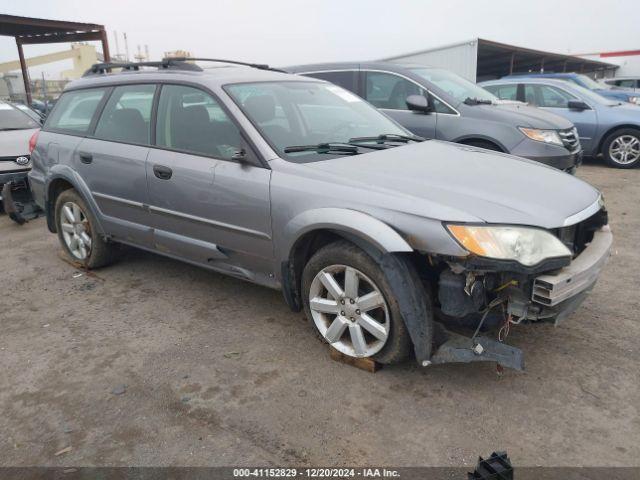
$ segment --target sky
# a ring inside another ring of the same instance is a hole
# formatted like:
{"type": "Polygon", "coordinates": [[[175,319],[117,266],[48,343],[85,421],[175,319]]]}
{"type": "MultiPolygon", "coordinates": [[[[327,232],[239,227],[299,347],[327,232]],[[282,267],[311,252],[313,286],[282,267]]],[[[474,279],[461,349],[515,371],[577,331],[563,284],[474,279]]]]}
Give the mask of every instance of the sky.
{"type": "MultiPolygon", "coordinates": [[[[597,51],[640,49],[640,31],[637,14],[637,0],[542,0],[523,2],[500,0],[439,0],[182,0],[169,2],[160,0],[0,0],[0,13],[103,24],[108,32],[111,52],[115,53],[114,30],[120,34],[120,51],[124,50],[121,34],[127,32],[131,54],[140,46],[148,45],[152,59],[160,59],[164,51],[187,50],[196,56],[226,58],[281,66],[329,61],[372,60],[479,37],[525,47],[561,53],[585,53],[597,51]]],[[[12,37],[0,37],[0,62],[17,59],[17,51],[12,37]]],[[[25,55],[29,56],[67,49],[67,44],[41,46],[25,46],[25,55]]],[[[52,78],[70,65],[59,62],[45,69],[47,77],[52,78]]],[[[41,69],[34,69],[33,74],[40,74],[41,69]]]]}

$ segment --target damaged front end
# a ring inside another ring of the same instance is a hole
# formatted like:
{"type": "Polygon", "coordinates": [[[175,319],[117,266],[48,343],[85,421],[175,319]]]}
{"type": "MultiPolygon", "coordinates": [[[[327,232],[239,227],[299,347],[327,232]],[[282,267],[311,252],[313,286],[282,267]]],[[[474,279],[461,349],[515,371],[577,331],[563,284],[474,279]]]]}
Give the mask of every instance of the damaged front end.
{"type": "Polygon", "coordinates": [[[574,225],[557,229],[551,232],[573,253],[570,257],[550,258],[531,266],[525,266],[516,262],[491,259],[474,255],[462,258],[428,257],[431,285],[437,284],[436,299],[437,324],[434,333],[434,348],[430,360],[422,365],[457,362],[493,361],[504,367],[524,370],[524,357],[521,350],[503,343],[513,326],[525,323],[546,322],[558,323],[576,310],[592,289],[610,253],[612,239],[605,208],[601,209],[587,219],[574,225]]]}

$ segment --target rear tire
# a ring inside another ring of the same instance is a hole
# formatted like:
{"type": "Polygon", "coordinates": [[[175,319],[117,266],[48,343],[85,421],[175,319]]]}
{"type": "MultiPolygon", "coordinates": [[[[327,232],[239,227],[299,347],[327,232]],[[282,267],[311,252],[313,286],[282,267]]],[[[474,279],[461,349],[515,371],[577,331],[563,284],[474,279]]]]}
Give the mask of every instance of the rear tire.
{"type": "Polygon", "coordinates": [[[313,255],[304,268],[302,279],[302,288],[305,313],[317,334],[334,348],[349,356],[356,357],[370,357],[382,364],[398,363],[406,358],[411,351],[411,341],[397,302],[389,286],[387,278],[376,262],[360,248],[347,241],[337,241],[322,248],[313,255]]]}
{"type": "Polygon", "coordinates": [[[602,147],[602,153],[604,158],[608,165],[616,168],[625,169],[633,168],[640,165],[640,130],[634,129],[620,129],[609,135],[604,141],[602,147]]]}
{"type": "Polygon", "coordinates": [[[113,260],[114,254],[114,245],[104,240],[96,229],[97,221],[81,196],[73,188],[62,192],[55,201],[55,223],[59,240],[66,254],[70,260],[80,263],[87,268],[94,269],[110,264],[113,260]]]}

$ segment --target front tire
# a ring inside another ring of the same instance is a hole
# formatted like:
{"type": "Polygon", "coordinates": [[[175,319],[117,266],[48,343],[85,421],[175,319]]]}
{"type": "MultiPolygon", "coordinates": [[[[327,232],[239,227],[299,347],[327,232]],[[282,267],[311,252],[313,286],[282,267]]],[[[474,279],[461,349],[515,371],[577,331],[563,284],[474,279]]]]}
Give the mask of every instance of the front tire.
{"type": "Polygon", "coordinates": [[[72,261],[80,263],[87,268],[97,268],[107,265],[113,261],[113,245],[105,241],[98,233],[96,220],[83,199],[75,190],[70,189],[62,192],[55,201],[55,222],[59,240],[66,254],[72,261]]]}
{"type": "Polygon", "coordinates": [[[640,165],[640,130],[632,129],[622,129],[614,132],[606,138],[603,143],[602,152],[605,161],[612,167],[624,169],[633,168],[640,165]]]}
{"type": "Polygon", "coordinates": [[[370,357],[382,364],[396,363],[405,359],[411,350],[411,341],[400,312],[398,304],[393,295],[383,272],[374,260],[358,247],[348,241],[338,241],[325,246],[313,255],[304,268],[302,282],[305,313],[319,336],[337,350],[351,357],[370,357]]]}

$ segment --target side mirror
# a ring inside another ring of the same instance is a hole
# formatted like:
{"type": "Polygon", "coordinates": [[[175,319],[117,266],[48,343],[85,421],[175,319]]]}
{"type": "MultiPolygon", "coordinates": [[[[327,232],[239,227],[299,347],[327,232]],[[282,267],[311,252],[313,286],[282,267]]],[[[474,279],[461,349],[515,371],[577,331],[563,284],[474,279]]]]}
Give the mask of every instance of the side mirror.
{"type": "Polygon", "coordinates": [[[409,110],[419,112],[425,113],[429,113],[433,111],[433,106],[431,98],[428,94],[426,96],[422,95],[412,95],[408,96],[406,100],[406,104],[409,110]]]}
{"type": "Polygon", "coordinates": [[[248,157],[246,150],[243,148],[237,150],[231,157],[232,160],[244,165],[248,165],[251,164],[248,157]]]}
{"type": "Polygon", "coordinates": [[[572,110],[577,110],[581,111],[590,109],[589,105],[587,105],[584,101],[578,100],[569,100],[567,104],[567,107],[572,110]]]}

